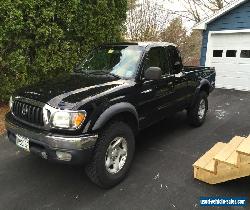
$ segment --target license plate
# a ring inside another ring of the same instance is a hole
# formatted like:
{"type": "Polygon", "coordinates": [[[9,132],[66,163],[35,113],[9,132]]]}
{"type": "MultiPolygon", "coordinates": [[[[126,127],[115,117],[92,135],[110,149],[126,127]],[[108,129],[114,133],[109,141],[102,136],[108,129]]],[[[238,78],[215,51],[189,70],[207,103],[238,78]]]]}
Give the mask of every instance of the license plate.
{"type": "Polygon", "coordinates": [[[29,139],[25,137],[21,136],[17,134],[16,137],[16,145],[21,148],[25,150],[26,151],[30,151],[29,148],[29,139]]]}

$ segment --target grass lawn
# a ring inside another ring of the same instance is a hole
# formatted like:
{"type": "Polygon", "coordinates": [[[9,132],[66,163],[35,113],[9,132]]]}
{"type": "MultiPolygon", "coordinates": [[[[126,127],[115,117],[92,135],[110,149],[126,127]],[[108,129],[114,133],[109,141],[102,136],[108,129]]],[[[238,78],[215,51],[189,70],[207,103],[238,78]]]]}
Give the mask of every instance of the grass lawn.
{"type": "Polygon", "coordinates": [[[7,105],[1,104],[0,105],[0,134],[3,134],[5,131],[4,121],[5,115],[8,111],[9,109],[7,105]]]}

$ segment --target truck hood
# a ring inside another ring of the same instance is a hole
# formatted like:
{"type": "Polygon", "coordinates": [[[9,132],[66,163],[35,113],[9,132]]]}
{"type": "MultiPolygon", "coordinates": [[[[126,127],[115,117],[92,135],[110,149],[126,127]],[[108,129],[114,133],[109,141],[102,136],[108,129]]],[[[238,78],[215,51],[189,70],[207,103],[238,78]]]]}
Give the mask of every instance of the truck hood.
{"type": "Polygon", "coordinates": [[[121,80],[110,76],[95,76],[80,74],[67,74],[37,84],[20,89],[15,95],[31,99],[45,103],[57,108],[65,109],[69,109],[76,105],[77,102],[87,101],[94,97],[101,94],[104,95],[109,93],[107,92],[113,92],[115,88],[124,84],[125,80],[121,80]]]}

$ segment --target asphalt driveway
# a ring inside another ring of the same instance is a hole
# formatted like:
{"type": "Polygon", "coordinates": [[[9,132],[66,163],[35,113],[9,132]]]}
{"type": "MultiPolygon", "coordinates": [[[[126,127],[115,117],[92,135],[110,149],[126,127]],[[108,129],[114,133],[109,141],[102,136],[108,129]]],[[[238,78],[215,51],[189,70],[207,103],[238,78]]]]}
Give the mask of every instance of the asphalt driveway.
{"type": "Polygon", "coordinates": [[[192,128],[187,124],[185,112],[179,113],[175,116],[159,123],[142,132],[137,139],[137,149],[134,162],[128,177],[123,183],[110,190],[102,190],[91,183],[85,175],[82,167],[51,163],[18,150],[15,146],[7,141],[5,136],[0,137],[0,209],[108,209],[173,209],[188,210],[199,209],[199,196],[250,196],[250,178],[245,178],[213,186],[208,185],[193,179],[193,171],[192,164],[218,141],[228,142],[235,135],[246,136],[250,134],[250,92],[245,92],[226,90],[215,90],[209,98],[210,107],[206,123],[201,128],[192,128]]]}

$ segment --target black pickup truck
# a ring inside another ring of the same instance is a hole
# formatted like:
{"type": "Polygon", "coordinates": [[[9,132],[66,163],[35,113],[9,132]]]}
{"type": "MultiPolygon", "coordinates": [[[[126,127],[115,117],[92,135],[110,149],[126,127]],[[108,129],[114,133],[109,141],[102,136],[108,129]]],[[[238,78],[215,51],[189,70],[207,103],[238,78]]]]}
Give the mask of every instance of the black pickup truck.
{"type": "Polygon", "coordinates": [[[161,120],[171,114],[186,109],[189,122],[195,126],[200,126],[204,122],[208,108],[208,96],[215,86],[215,70],[211,68],[199,67],[183,67],[180,54],[175,45],[168,43],[119,43],[103,45],[96,48],[75,68],[74,72],[31,86],[20,89],[10,99],[10,111],[6,116],[6,127],[9,140],[26,151],[40,155],[42,158],[62,162],[84,164],[86,173],[94,183],[104,188],[109,188],[120,182],[126,176],[132,161],[135,149],[135,137],[138,132],[161,120]]]}

